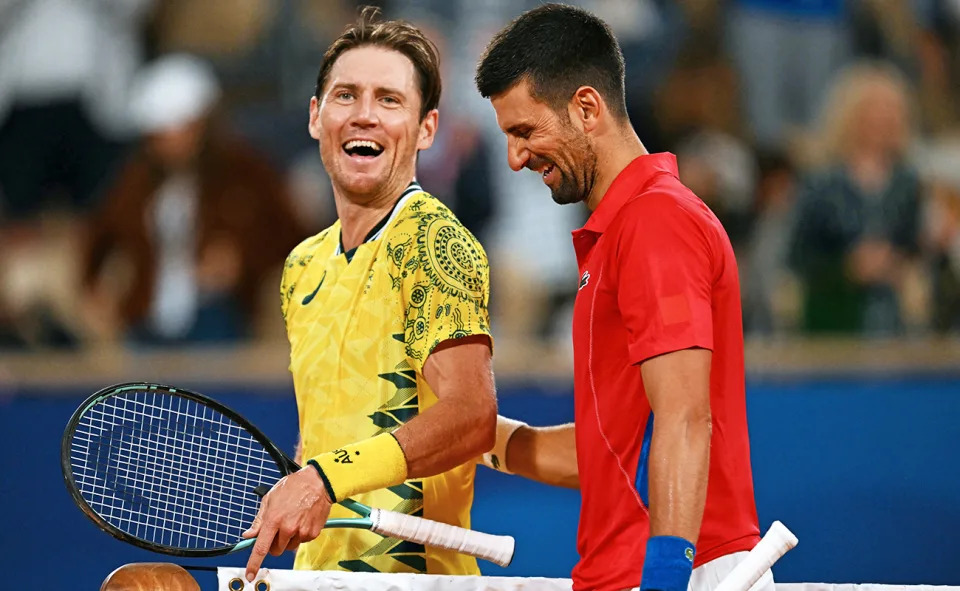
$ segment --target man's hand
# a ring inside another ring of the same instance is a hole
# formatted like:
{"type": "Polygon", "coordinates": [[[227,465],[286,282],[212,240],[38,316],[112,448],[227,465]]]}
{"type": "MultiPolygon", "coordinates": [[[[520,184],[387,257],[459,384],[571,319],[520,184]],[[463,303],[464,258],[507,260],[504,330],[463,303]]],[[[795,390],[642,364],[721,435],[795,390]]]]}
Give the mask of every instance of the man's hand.
{"type": "Polygon", "coordinates": [[[310,465],[299,471],[284,477],[263,498],[260,509],[251,527],[242,534],[243,538],[257,538],[246,567],[246,577],[248,581],[253,581],[267,553],[278,556],[287,550],[296,550],[300,543],[312,541],[320,534],[327,520],[332,503],[317,471],[310,465]]]}

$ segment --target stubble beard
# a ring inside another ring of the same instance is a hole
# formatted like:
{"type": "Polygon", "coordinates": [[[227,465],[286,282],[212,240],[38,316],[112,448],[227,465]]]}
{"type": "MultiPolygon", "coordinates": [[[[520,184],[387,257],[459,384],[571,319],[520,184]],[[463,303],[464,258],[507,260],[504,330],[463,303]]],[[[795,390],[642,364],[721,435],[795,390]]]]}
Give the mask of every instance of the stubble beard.
{"type": "Polygon", "coordinates": [[[586,200],[590,193],[593,185],[593,180],[596,176],[597,160],[596,154],[585,138],[578,137],[570,143],[573,147],[571,160],[575,169],[569,174],[557,165],[557,170],[560,174],[560,181],[555,189],[551,187],[551,196],[555,203],[563,205],[578,203],[586,200]]]}

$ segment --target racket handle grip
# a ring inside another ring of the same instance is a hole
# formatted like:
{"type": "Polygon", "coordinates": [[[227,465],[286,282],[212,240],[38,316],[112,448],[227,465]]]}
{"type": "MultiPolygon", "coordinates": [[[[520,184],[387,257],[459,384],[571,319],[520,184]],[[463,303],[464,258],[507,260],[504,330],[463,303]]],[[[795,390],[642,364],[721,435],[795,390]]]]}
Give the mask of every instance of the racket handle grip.
{"type": "Polygon", "coordinates": [[[775,521],[757,545],[748,554],[719,584],[714,591],[748,591],[773,565],[782,556],[797,545],[798,539],[788,528],[779,521],[775,521]]]}
{"type": "Polygon", "coordinates": [[[448,549],[489,561],[504,567],[508,566],[512,560],[515,548],[514,537],[489,534],[383,509],[371,509],[370,519],[374,522],[371,530],[380,534],[435,547],[448,549]]]}

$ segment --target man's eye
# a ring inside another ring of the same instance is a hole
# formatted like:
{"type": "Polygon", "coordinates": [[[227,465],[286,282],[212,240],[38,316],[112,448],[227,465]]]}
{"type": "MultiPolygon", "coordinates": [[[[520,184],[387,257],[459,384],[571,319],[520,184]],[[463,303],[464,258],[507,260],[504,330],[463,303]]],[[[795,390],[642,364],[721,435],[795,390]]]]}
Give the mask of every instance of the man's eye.
{"type": "Polygon", "coordinates": [[[341,91],[343,92],[339,92],[336,96],[337,99],[346,100],[353,98],[353,94],[345,91],[341,91]]]}

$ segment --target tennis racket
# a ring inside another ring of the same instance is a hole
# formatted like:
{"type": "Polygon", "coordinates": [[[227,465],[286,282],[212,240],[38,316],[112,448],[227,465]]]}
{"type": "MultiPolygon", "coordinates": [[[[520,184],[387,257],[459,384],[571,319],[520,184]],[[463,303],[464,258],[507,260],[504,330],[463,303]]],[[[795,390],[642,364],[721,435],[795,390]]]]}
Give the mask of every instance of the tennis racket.
{"type": "Polygon", "coordinates": [[[798,539],[788,528],[779,521],[774,521],[770,528],[760,541],[747,555],[719,584],[714,591],[748,591],[773,565],[782,556],[797,545],[798,539]]]}
{"type": "MultiPolygon", "coordinates": [[[[256,540],[240,538],[257,514],[261,499],[281,478],[301,468],[277,448],[263,433],[237,413],[210,398],[184,389],[151,383],[126,383],[105,388],[90,396],[71,417],[61,442],[61,465],[66,485],[75,503],[102,530],[125,542],[163,554],[191,557],[217,556],[248,548],[256,540]]],[[[330,519],[326,528],[362,528],[387,536],[467,554],[505,566],[511,562],[515,545],[513,537],[487,534],[400,513],[371,507],[347,498],[339,503],[357,514],[359,518],[330,519]]]]}

